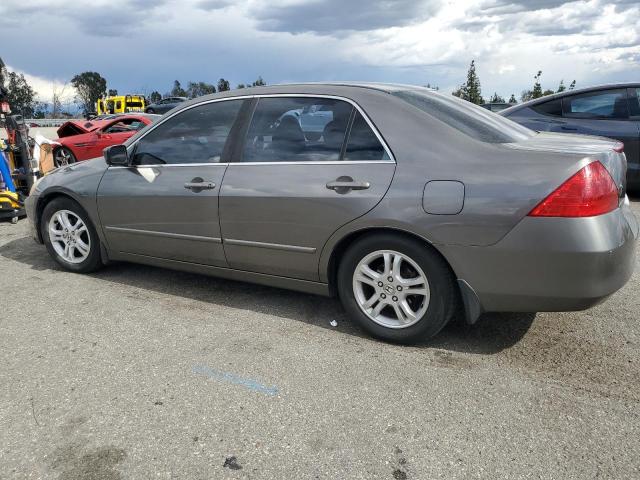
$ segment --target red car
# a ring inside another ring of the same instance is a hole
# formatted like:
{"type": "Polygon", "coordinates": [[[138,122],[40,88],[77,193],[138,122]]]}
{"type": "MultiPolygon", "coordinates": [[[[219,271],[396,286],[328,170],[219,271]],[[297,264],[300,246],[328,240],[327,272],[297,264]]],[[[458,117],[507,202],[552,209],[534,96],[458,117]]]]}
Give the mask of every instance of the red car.
{"type": "Polygon", "coordinates": [[[66,122],[57,131],[59,138],[54,141],[60,144],[54,147],[53,153],[55,166],[58,167],[101,156],[104,149],[109,146],[123,143],[141,129],[157,120],[161,115],[139,114],[128,114],[108,117],[107,119],[77,120],[66,122]]]}

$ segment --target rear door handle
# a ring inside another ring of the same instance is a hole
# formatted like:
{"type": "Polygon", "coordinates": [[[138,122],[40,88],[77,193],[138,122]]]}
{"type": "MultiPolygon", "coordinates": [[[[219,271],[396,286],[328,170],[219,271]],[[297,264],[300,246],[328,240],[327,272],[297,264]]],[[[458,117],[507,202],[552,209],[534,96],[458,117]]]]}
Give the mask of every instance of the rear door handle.
{"type": "Polygon", "coordinates": [[[369,182],[361,182],[355,181],[350,177],[340,177],[334,181],[326,183],[326,188],[330,189],[342,194],[347,193],[352,190],[365,190],[371,187],[369,182]]]}

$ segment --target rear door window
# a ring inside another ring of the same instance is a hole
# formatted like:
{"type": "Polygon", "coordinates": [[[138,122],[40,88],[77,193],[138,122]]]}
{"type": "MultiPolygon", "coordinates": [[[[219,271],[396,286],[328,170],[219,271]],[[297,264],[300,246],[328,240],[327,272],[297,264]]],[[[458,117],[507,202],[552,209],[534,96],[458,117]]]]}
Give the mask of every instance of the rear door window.
{"type": "Polygon", "coordinates": [[[584,93],[564,98],[563,103],[563,113],[565,117],[582,118],[619,119],[628,118],[629,114],[626,91],[625,89],[614,89],[584,93]]]}
{"type": "Polygon", "coordinates": [[[348,126],[353,108],[351,104],[341,100],[325,98],[293,97],[259,98],[246,138],[242,158],[243,162],[286,162],[331,161],[340,160],[348,126]]]}
{"type": "Polygon", "coordinates": [[[351,128],[346,148],[344,160],[360,160],[364,161],[371,160],[389,160],[390,158],[381,142],[360,112],[356,111],[355,117],[351,128]]]}

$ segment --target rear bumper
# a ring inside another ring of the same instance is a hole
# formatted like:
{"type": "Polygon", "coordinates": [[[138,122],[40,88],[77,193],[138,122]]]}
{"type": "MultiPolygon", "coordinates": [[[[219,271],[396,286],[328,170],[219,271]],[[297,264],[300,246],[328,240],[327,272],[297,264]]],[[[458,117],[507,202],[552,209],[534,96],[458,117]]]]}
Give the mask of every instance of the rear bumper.
{"type": "Polygon", "coordinates": [[[526,217],[498,243],[489,247],[440,246],[441,251],[450,262],[459,279],[464,280],[474,292],[483,311],[502,311],[523,312],[583,310],[599,303],[625,285],[631,276],[635,265],[635,251],[638,234],[638,223],[627,204],[612,212],[602,216],[586,218],[540,218],[526,217]]]}

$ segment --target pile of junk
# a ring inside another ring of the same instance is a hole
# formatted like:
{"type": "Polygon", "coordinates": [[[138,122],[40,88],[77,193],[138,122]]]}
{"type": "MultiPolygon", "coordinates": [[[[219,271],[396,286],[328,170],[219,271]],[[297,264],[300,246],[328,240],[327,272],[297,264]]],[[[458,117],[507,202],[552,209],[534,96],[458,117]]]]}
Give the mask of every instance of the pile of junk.
{"type": "Polygon", "coordinates": [[[3,128],[6,132],[6,138],[0,138],[0,220],[10,219],[12,223],[17,223],[18,219],[25,216],[24,201],[37,179],[44,173],[53,168],[52,146],[45,141],[39,142],[37,136],[35,140],[29,136],[29,127],[21,115],[12,114],[7,92],[2,84],[0,84],[0,133],[3,128]]]}

